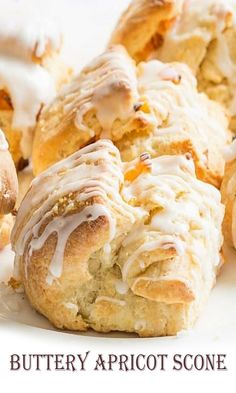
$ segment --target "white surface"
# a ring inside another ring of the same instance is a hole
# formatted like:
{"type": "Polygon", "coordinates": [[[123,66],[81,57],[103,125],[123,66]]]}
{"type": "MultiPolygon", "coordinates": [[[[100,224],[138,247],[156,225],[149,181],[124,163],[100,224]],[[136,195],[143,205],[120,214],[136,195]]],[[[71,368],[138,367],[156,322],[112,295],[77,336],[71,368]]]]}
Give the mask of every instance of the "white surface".
{"type": "MultiPolygon", "coordinates": [[[[37,392],[48,391],[50,387],[57,392],[86,390],[102,392],[142,391],[150,389],[180,392],[190,391],[195,392],[201,389],[217,392],[230,388],[234,372],[233,366],[236,362],[236,353],[235,349],[236,335],[236,258],[234,253],[230,258],[230,262],[224,266],[208,302],[194,330],[177,338],[166,338],[140,339],[134,338],[127,340],[128,335],[118,335],[124,339],[112,339],[116,334],[105,336],[88,333],[75,335],[55,331],[46,319],[37,314],[27,303],[20,294],[6,294],[6,287],[1,285],[0,292],[0,388],[6,385],[8,391],[26,392],[31,391],[37,392]],[[166,373],[151,372],[143,373],[104,373],[88,372],[80,374],[74,373],[46,373],[42,379],[42,374],[37,372],[25,373],[9,373],[9,354],[14,353],[79,353],[90,349],[93,354],[100,353],[166,353],[170,354],[183,352],[228,353],[228,363],[232,366],[227,373],[212,373],[184,372],[172,374],[166,373]]],[[[105,47],[109,34],[119,14],[129,1],[125,0],[56,0],[34,0],[34,4],[43,6],[57,4],[53,11],[54,18],[60,18],[66,31],[64,56],[67,62],[72,65],[78,70],[105,47]]],[[[13,254],[7,248],[0,256],[0,282],[9,278],[12,272],[13,254]]],[[[31,0],[24,0],[25,5],[33,2],[31,0]]]]}

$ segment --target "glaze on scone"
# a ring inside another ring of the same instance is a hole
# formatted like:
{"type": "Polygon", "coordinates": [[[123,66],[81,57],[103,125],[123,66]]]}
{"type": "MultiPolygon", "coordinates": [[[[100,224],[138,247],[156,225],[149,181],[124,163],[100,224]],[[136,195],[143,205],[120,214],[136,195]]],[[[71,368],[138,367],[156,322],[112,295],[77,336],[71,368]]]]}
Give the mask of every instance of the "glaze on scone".
{"type": "Polygon", "coordinates": [[[225,105],[232,119],[231,126],[236,131],[236,51],[235,47],[236,33],[236,0],[192,0],[174,1],[133,0],[129,8],[121,17],[111,39],[112,44],[123,44],[131,55],[138,61],[156,58],[164,62],[179,61],[189,65],[197,77],[199,89],[207,93],[209,97],[225,105]],[[171,2],[172,16],[171,21],[169,11],[171,2]],[[160,25],[166,26],[160,30],[160,25]],[[152,12],[155,7],[155,13],[152,12]]]}
{"type": "Polygon", "coordinates": [[[27,295],[32,305],[58,328],[77,330],[86,330],[90,327],[100,332],[116,330],[137,333],[141,336],[175,335],[178,331],[192,326],[208,296],[214,283],[220,263],[220,251],[222,243],[221,227],[224,211],[219,191],[214,187],[196,179],[193,161],[189,155],[163,156],[152,160],[146,152],[132,162],[122,163],[118,149],[109,140],[99,140],[56,164],[33,180],[32,185],[19,209],[11,240],[16,254],[15,264],[18,281],[23,283],[27,295]]]}
{"type": "Polygon", "coordinates": [[[16,173],[14,164],[11,156],[8,150],[8,144],[5,138],[5,135],[0,128],[0,250],[6,245],[10,242],[10,236],[11,230],[13,226],[13,218],[11,214],[9,214],[13,209],[15,205],[17,196],[18,189],[18,185],[16,173]]]}
{"type": "Polygon", "coordinates": [[[59,57],[62,40],[61,35],[54,23],[39,15],[36,9],[29,15],[26,9],[19,4],[15,2],[1,9],[0,20],[0,126],[6,135],[16,166],[20,165],[21,158],[28,159],[31,155],[33,132],[38,116],[44,105],[49,103],[55,96],[58,88],[64,83],[68,81],[70,72],[69,68],[63,64],[59,57]]]}
{"type": "Polygon", "coordinates": [[[178,154],[190,152],[194,159],[198,177],[219,187],[224,170],[224,162],[220,149],[231,139],[227,127],[228,122],[224,113],[220,106],[207,98],[204,94],[198,94],[195,78],[186,65],[178,63],[164,64],[156,60],[145,63],[140,63],[137,68],[123,47],[117,46],[111,48],[94,60],[69,84],[65,87],[51,105],[45,109],[40,117],[36,132],[33,149],[33,169],[36,174],[87,144],[99,138],[110,138],[118,147],[124,160],[129,161],[146,151],[154,157],[166,154],[178,154]]]}

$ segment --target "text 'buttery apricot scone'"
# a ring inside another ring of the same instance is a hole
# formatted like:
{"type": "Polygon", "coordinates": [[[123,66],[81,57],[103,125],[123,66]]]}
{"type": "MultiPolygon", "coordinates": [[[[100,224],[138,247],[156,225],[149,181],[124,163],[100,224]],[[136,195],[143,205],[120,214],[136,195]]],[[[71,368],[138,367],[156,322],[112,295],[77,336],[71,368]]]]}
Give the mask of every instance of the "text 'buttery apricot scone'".
{"type": "Polygon", "coordinates": [[[138,62],[152,58],[165,62],[178,61],[188,64],[197,77],[199,89],[204,92],[211,98],[225,105],[231,118],[231,127],[235,132],[236,128],[236,50],[235,42],[236,38],[236,0],[133,0],[128,8],[121,17],[111,37],[110,44],[123,44],[134,59],[138,62]]]}
{"type": "Polygon", "coordinates": [[[221,227],[224,211],[219,192],[216,188],[197,179],[195,174],[194,163],[189,154],[157,157],[152,160],[146,152],[131,162],[122,163],[118,150],[110,140],[99,140],[51,167],[34,180],[19,209],[12,237],[13,247],[16,253],[16,267],[19,282],[23,283],[27,295],[32,305],[58,328],[77,330],[93,329],[100,332],[118,331],[135,332],[142,336],[152,336],[173,335],[182,329],[190,328],[198,316],[214,284],[220,264],[220,251],[222,243],[221,227]]]}
{"type": "Polygon", "coordinates": [[[178,63],[164,64],[156,60],[136,65],[122,46],[111,48],[91,62],[71,83],[64,87],[53,103],[44,110],[40,117],[35,136],[33,150],[33,167],[36,174],[63,158],[71,154],[87,144],[104,137],[112,140],[120,150],[122,159],[129,161],[137,157],[144,151],[148,152],[153,157],[186,153],[190,152],[195,162],[197,176],[203,180],[219,186],[223,175],[224,165],[221,149],[230,139],[228,128],[228,121],[221,107],[197,91],[196,80],[186,65],[178,63]]]}

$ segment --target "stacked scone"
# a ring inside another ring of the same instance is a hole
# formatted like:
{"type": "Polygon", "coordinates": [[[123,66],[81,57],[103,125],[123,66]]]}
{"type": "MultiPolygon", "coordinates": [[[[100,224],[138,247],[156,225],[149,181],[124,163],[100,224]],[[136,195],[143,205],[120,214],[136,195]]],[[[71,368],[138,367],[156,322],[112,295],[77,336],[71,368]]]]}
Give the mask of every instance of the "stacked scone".
{"type": "Polygon", "coordinates": [[[39,115],[44,105],[48,104],[55,96],[61,85],[69,80],[69,76],[71,72],[69,68],[63,64],[59,57],[62,41],[61,34],[51,21],[43,18],[38,14],[36,9],[29,15],[27,10],[16,4],[12,10],[10,6],[2,9],[0,17],[0,126],[8,139],[10,150],[17,168],[21,169],[25,161],[30,158],[31,154],[34,129],[39,115]],[[11,19],[14,14],[14,21],[11,19]]]}
{"type": "Polygon", "coordinates": [[[235,44],[236,34],[236,0],[163,0],[159,1],[147,0],[133,0],[130,6],[121,17],[112,35],[110,43],[123,44],[133,58],[137,61],[147,60],[153,58],[166,62],[179,61],[188,64],[197,78],[199,90],[204,92],[211,98],[225,105],[229,112],[231,119],[231,128],[236,131],[236,54],[235,44]]]}
{"type": "Polygon", "coordinates": [[[197,91],[196,81],[188,67],[183,64],[177,63],[164,64],[156,60],[136,65],[122,46],[116,46],[111,48],[90,63],[72,82],[62,89],[60,93],[53,103],[45,109],[40,118],[36,129],[33,150],[33,167],[36,175],[59,160],[69,155],[85,145],[100,138],[110,138],[120,149],[122,160],[129,161],[146,151],[153,157],[168,154],[179,154],[189,152],[195,160],[196,170],[199,178],[219,186],[224,172],[224,160],[222,154],[222,147],[230,141],[231,136],[228,130],[228,121],[221,107],[197,91]]]}
{"type": "MultiPolygon", "coordinates": [[[[209,295],[223,260],[221,250],[223,241],[222,228],[224,210],[219,189],[225,172],[225,157],[233,156],[229,123],[233,124],[235,113],[230,109],[234,101],[231,75],[223,74],[218,80],[214,70],[223,70],[222,57],[212,57],[220,44],[226,48],[233,68],[233,51],[228,34],[234,34],[233,0],[230,7],[208,1],[148,1],[138,0],[133,2],[118,24],[111,41],[125,45],[113,45],[96,58],[66,85],[62,87],[56,97],[41,110],[34,123],[32,161],[35,178],[19,208],[12,236],[12,243],[16,256],[16,275],[12,282],[14,286],[23,285],[30,301],[37,311],[44,315],[58,328],[77,330],[93,329],[102,332],[116,330],[136,333],[141,336],[155,336],[172,335],[193,325],[209,295]],[[195,59],[191,65],[187,57],[195,59]],[[210,85],[216,94],[209,91],[210,85]],[[229,95],[223,97],[223,90],[229,95]]],[[[233,190],[236,183],[230,179],[234,173],[236,160],[226,166],[226,176],[223,181],[222,190],[233,190]]],[[[232,204],[226,202],[225,231],[230,232],[232,204]]]]}

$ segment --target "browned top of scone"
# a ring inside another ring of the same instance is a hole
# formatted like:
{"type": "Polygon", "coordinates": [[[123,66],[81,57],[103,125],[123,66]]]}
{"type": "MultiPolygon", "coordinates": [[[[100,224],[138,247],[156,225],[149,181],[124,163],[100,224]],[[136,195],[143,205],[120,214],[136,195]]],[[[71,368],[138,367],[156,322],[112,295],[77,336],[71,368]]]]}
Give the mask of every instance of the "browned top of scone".
{"type": "Polygon", "coordinates": [[[148,54],[154,49],[161,45],[163,36],[168,30],[174,22],[180,11],[183,1],[184,0],[134,0],[120,18],[110,40],[110,44],[123,44],[127,49],[130,54],[135,60],[139,61],[147,58],[148,54]]]}

